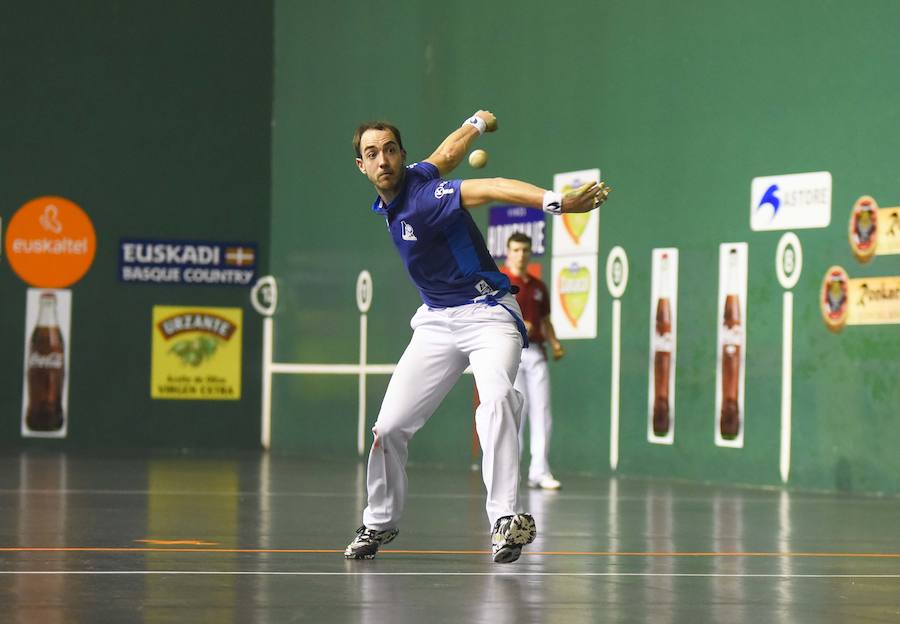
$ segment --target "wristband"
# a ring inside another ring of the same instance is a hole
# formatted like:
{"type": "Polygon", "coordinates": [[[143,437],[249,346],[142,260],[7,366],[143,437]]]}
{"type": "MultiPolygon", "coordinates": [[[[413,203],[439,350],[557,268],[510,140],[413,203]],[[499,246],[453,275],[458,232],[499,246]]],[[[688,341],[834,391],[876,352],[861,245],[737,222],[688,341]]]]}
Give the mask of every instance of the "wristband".
{"type": "Polygon", "coordinates": [[[544,192],[542,210],[551,214],[558,215],[562,213],[562,208],[563,194],[548,190],[544,192]]]}
{"type": "Polygon", "coordinates": [[[474,115],[466,120],[463,125],[470,125],[474,127],[479,131],[479,135],[483,135],[486,130],[486,123],[483,119],[476,115],[474,115]]]}

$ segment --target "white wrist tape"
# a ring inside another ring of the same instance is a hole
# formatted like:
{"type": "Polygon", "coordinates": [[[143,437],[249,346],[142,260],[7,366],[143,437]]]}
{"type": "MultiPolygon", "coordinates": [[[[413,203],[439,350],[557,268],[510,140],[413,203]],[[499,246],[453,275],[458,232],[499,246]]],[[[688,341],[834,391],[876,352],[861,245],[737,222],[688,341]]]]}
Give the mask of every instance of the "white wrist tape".
{"type": "Polygon", "coordinates": [[[558,215],[562,213],[562,208],[563,194],[548,190],[544,193],[542,210],[551,214],[558,215]]]}
{"type": "Polygon", "coordinates": [[[481,118],[476,115],[474,115],[466,120],[463,125],[470,125],[476,128],[481,136],[486,132],[486,122],[481,118]]]}

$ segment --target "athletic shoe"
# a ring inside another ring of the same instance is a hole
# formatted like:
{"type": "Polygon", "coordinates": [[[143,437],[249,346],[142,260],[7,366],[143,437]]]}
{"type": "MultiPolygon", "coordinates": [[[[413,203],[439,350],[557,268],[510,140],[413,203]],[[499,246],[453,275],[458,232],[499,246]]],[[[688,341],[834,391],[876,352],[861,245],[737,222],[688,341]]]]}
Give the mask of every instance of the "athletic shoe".
{"type": "Polygon", "coordinates": [[[550,490],[559,490],[561,487],[561,483],[551,475],[547,475],[542,478],[533,480],[529,479],[528,484],[528,488],[550,490]]]}
{"type": "Polygon", "coordinates": [[[373,559],[381,546],[390,542],[399,534],[399,530],[395,528],[382,531],[378,531],[361,526],[356,532],[356,536],[352,542],[348,545],[344,553],[345,559],[373,559]]]}
{"type": "Polygon", "coordinates": [[[492,539],[492,551],[493,561],[497,563],[512,563],[520,557],[522,547],[533,542],[536,536],[536,528],[534,519],[530,514],[524,513],[499,518],[496,522],[491,535],[492,539]]]}

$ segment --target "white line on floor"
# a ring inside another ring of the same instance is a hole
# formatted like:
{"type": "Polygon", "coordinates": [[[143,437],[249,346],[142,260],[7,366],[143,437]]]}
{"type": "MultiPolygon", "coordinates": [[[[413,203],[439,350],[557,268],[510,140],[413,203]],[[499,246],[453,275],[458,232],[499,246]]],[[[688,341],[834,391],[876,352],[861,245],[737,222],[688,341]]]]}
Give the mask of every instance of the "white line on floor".
{"type": "Polygon", "coordinates": [[[126,575],[239,576],[470,576],[475,577],[498,576],[549,577],[604,577],[721,578],[770,578],[793,579],[900,579],[900,574],[786,574],[772,573],[768,574],[714,573],[656,573],[634,572],[421,572],[323,572],[301,571],[206,571],[200,570],[188,571],[184,570],[86,571],[73,570],[65,571],[8,571],[0,571],[0,575],[43,575],[47,576],[78,575],[82,576],[97,575],[126,575]]]}

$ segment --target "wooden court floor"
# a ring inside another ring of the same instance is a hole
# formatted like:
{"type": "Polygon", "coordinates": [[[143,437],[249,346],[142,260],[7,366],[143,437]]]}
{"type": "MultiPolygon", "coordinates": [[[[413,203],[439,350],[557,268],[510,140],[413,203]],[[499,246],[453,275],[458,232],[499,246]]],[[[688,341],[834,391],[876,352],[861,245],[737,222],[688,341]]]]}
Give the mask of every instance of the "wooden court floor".
{"type": "Polygon", "coordinates": [[[30,623],[183,622],[331,622],[368,624],[653,622],[658,623],[761,623],[900,622],[900,499],[802,493],[640,479],[567,476],[561,493],[525,491],[522,499],[537,521],[539,537],[515,565],[491,564],[480,476],[466,469],[410,468],[410,500],[399,538],[373,561],[345,561],[340,554],[359,523],[365,496],[363,466],[354,462],[317,462],[261,454],[116,456],[30,452],[4,454],[0,465],[0,622],[30,623]]]}

